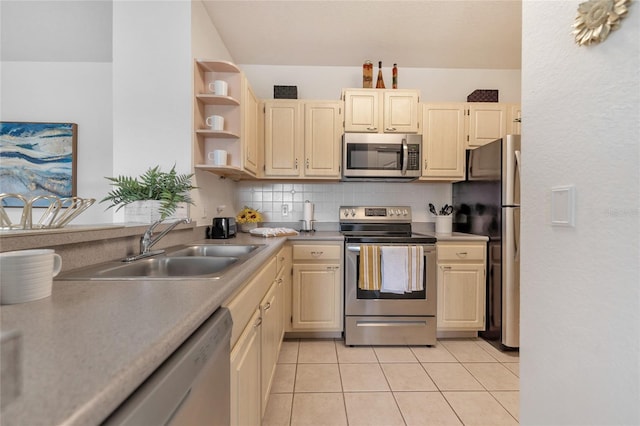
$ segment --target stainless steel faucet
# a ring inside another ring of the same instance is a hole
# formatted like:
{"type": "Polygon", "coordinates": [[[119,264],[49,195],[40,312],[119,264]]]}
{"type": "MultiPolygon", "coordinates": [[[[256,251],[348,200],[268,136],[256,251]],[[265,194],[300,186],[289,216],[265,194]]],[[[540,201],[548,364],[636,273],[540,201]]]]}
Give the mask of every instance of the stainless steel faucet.
{"type": "Polygon", "coordinates": [[[150,251],[151,247],[155,244],[178,225],[184,223],[186,224],[191,222],[191,218],[178,220],[172,223],[158,235],[154,236],[153,233],[156,227],[163,222],[163,219],[157,221],[151,224],[140,239],[140,254],[127,257],[122,261],[129,262],[163,253],[164,253],[164,250],[160,250],[150,251]]]}

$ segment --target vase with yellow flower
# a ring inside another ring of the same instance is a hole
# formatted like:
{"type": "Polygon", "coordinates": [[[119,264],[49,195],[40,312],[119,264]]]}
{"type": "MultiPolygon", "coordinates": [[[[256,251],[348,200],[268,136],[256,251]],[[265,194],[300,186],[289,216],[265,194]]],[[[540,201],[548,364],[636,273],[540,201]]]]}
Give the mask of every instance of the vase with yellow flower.
{"type": "Polygon", "coordinates": [[[247,206],[243,206],[245,207],[236,215],[236,222],[239,226],[240,231],[245,232],[249,232],[253,229],[257,228],[259,223],[263,221],[262,214],[256,209],[247,206]]]}

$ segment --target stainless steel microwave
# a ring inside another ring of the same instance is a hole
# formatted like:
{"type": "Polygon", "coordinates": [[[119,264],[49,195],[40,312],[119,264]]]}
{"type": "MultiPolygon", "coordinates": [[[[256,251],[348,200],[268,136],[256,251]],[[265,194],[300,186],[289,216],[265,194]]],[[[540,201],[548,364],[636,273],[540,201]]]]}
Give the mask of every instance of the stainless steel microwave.
{"type": "Polygon", "coordinates": [[[420,165],[422,136],[414,134],[380,134],[358,133],[344,133],[343,138],[343,180],[377,180],[382,179],[399,181],[414,180],[421,175],[420,165]]]}

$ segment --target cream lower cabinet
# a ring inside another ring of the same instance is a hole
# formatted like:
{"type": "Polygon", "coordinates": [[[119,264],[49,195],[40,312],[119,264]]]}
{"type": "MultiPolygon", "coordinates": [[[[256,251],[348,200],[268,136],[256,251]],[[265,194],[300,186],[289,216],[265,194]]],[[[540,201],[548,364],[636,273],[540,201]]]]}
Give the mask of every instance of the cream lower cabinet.
{"type": "Polygon", "coordinates": [[[278,279],[278,257],[274,257],[244,286],[223,305],[230,309],[233,321],[230,364],[231,374],[231,425],[259,425],[265,409],[274,374],[283,335],[284,319],[284,287],[278,279]]]}
{"type": "Polygon", "coordinates": [[[231,425],[260,425],[262,416],[261,391],[261,324],[262,320],[260,310],[256,309],[250,318],[249,323],[235,345],[231,354],[230,362],[231,370],[231,425]]]}
{"type": "Polygon", "coordinates": [[[266,178],[300,178],[323,179],[340,179],[342,120],[341,102],[326,101],[270,100],[265,102],[264,134],[265,140],[265,163],[264,174],[266,178]]]}
{"type": "Polygon", "coordinates": [[[444,104],[423,104],[422,113],[423,117],[422,166],[421,180],[442,180],[449,181],[464,180],[465,174],[465,104],[456,103],[444,104]]]}
{"type": "Polygon", "coordinates": [[[342,250],[342,244],[294,244],[293,249],[293,270],[291,331],[309,331],[338,332],[342,331],[343,323],[342,250]]]}
{"type": "Polygon", "coordinates": [[[484,330],[485,324],[486,274],[486,242],[437,242],[437,284],[438,288],[437,299],[437,330],[456,331],[475,331],[484,330]]]}

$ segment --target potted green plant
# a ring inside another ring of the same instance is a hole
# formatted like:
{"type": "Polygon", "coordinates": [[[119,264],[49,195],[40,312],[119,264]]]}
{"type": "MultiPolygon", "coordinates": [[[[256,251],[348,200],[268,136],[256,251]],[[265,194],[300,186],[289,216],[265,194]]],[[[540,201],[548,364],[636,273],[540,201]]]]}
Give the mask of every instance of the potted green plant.
{"type": "Polygon", "coordinates": [[[191,184],[192,174],[177,174],[174,165],[169,172],[162,172],[159,166],[151,167],[143,174],[136,178],[128,176],[106,177],[114,188],[100,202],[111,202],[107,209],[117,206],[116,212],[125,206],[125,220],[136,222],[150,222],[167,219],[175,215],[177,210],[183,210],[182,214],[176,218],[187,218],[186,209],[187,204],[194,204],[190,194],[191,190],[197,188],[191,184]],[[133,218],[127,218],[128,213],[133,213],[133,218]]]}

